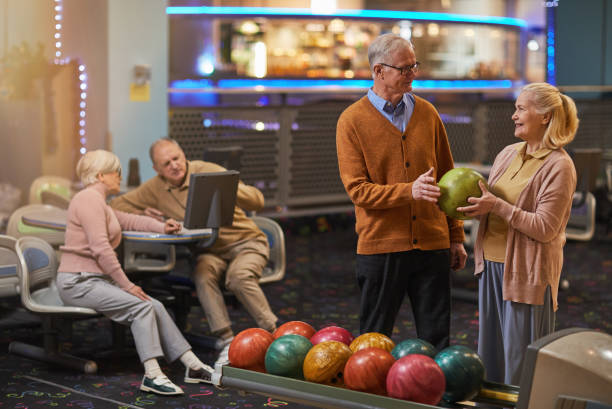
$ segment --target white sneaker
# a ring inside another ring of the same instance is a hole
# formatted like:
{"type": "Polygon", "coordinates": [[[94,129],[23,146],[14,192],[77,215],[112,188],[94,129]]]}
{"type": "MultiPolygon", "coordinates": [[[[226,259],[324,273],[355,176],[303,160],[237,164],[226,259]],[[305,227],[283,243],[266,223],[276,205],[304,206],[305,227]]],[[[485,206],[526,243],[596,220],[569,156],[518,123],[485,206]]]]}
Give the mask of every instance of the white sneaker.
{"type": "Polygon", "coordinates": [[[233,337],[225,341],[226,342],[217,359],[215,362],[215,368],[216,368],[220,366],[228,365],[230,363],[228,354],[231,342],[233,339],[233,337]]]}
{"type": "Polygon", "coordinates": [[[184,393],[182,389],[173,383],[164,375],[161,375],[154,378],[149,378],[144,376],[139,390],[146,392],[152,392],[161,395],[180,395],[184,393]]]}

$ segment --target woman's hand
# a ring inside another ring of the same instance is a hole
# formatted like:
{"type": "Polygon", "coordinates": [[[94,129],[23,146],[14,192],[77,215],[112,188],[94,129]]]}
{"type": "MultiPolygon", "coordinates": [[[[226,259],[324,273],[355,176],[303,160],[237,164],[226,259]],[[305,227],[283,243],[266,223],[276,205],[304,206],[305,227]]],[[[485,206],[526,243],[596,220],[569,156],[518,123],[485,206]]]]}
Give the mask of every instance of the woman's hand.
{"type": "Polygon", "coordinates": [[[176,220],[172,219],[167,219],[165,222],[164,228],[164,232],[167,234],[174,234],[178,233],[181,229],[181,226],[176,220]]]}
{"type": "Polygon", "coordinates": [[[490,213],[494,206],[497,197],[487,190],[487,189],[483,182],[479,179],[478,183],[482,193],[481,197],[469,197],[467,200],[470,205],[462,207],[459,207],[455,210],[462,212],[466,214],[466,216],[473,217],[485,214],[490,213]]]}
{"type": "Polygon", "coordinates": [[[149,301],[150,297],[144,292],[140,286],[134,285],[134,286],[130,288],[127,292],[135,296],[144,301],[149,301]]]}

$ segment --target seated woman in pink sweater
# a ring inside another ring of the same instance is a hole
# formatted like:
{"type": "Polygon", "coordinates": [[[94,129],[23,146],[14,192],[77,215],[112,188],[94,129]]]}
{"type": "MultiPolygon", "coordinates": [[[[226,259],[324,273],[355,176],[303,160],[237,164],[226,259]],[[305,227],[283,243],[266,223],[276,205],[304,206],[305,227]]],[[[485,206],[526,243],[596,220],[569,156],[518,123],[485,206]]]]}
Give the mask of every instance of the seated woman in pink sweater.
{"type": "Polygon", "coordinates": [[[485,365],[488,380],[516,385],[520,383],[523,361],[527,346],[536,340],[554,331],[555,312],[558,308],[557,296],[563,260],[563,247],[565,243],[565,230],[570,214],[573,194],[576,186],[576,173],[572,159],[563,148],[573,140],[579,123],[575,104],[571,98],[559,92],[558,88],[546,83],[533,83],[523,88],[515,103],[516,110],[512,116],[515,126],[514,136],[523,141],[506,147],[496,157],[489,176],[489,192],[481,182],[482,197],[467,199],[472,204],[456,209],[470,216],[478,216],[480,223],[477,238],[474,246],[475,272],[479,277],[479,332],[478,351],[485,365]]]}
{"type": "Polygon", "coordinates": [[[179,358],[186,368],[184,381],[188,383],[210,382],[213,369],[198,359],[162,304],[145,293],[142,288],[131,282],[124,272],[114,251],[121,241],[122,230],[148,231],[171,234],[179,230],[180,226],[175,220],[169,219],[164,223],[149,217],[130,214],[115,210],[106,204],[107,196],[120,192],[121,166],[116,154],[103,150],[89,151],[78,162],[76,172],[86,188],[75,195],[69,205],[65,239],[57,279],[57,284],[61,298],[66,304],[94,309],[115,321],[130,326],[138,354],[145,370],[140,390],[165,395],[177,395],[183,393],[182,389],[170,381],[160,369],[157,358],[164,356],[171,362],[179,358]]]}

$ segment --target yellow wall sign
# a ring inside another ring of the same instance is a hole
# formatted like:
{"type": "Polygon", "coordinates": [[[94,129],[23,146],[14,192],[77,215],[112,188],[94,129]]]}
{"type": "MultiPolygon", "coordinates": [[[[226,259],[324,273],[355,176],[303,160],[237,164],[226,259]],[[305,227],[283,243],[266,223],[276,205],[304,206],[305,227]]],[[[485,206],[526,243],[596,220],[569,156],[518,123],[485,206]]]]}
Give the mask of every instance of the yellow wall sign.
{"type": "Polygon", "coordinates": [[[150,99],[150,84],[146,83],[143,85],[138,85],[134,83],[130,83],[130,101],[137,102],[148,102],[150,99]]]}

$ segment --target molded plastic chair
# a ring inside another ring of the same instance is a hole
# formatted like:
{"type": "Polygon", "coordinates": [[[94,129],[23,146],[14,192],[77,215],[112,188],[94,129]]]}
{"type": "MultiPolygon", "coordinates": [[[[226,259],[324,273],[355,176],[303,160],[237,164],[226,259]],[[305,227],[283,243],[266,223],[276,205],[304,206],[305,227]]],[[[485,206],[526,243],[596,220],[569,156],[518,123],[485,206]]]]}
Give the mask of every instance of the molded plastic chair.
{"type": "Polygon", "coordinates": [[[42,176],[35,179],[30,186],[29,199],[30,204],[44,203],[56,205],[61,204],[66,204],[66,208],[69,201],[73,194],[72,183],[68,178],[57,176],[42,176]],[[43,196],[43,192],[47,192],[49,193],[43,196]]]}
{"type": "Polygon", "coordinates": [[[0,298],[4,298],[19,295],[19,279],[17,271],[17,267],[19,260],[14,250],[17,240],[12,237],[4,235],[0,235],[0,298]]]}
{"type": "Polygon", "coordinates": [[[7,227],[7,235],[11,236],[17,239],[26,236],[35,236],[44,240],[50,244],[56,249],[64,243],[64,231],[60,230],[40,227],[30,226],[23,223],[22,218],[24,216],[44,212],[53,209],[53,206],[42,204],[31,204],[20,207],[11,214],[7,227]]]}
{"type": "Polygon", "coordinates": [[[268,263],[263,272],[259,282],[261,284],[280,281],[284,278],[286,267],[285,242],[284,232],[278,223],[272,219],[260,216],[253,216],[252,219],[262,231],[266,234],[270,248],[270,255],[268,263]]]}
{"type": "MultiPolygon", "coordinates": [[[[94,309],[69,306],[64,304],[59,296],[55,281],[58,264],[54,249],[45,241],[37,237],[22,237],[14,244],[14,251],[18,258],[17,272],[19,279],[19,288],[21,303],[28,311],[41,316],[43,324],[43,341],[44,347],[41,347],[14,341],[9,344],[9,352],[30,358],[79,370],[88,373],[95,373],[98,365],[93,361],[82,359],[62,352],[58,341],[60,321],[65,319],[69,320],[79,317],[93,317],[99,315],[94,309]]],[[[10,243],[6,242],[2,245],[5,250],[11,250],[10,243]]]]}
{"type": "Polygon", "coordinates": [[[587,241],[591,240],[595,232],[596,199],[592,192],[595,190],[597,177],[599,173],[602,154],[602,149],[596,148],[591,149],[576,149],[569,151],[574,162],[578,179],[576,192],[574,195],[570,217],[566,229],[566,238],[581,241],[587,241]]]}

